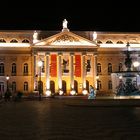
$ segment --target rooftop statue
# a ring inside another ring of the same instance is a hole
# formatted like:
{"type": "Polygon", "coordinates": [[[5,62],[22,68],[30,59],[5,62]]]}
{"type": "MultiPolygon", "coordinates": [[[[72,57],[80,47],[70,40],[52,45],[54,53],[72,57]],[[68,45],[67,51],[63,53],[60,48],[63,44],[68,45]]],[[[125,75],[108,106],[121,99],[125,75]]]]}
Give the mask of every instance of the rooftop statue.
{"type": "Polygon", "coordinates": [[[65,19],[63,21],[63,29],[67,28],[68,21],[65,19]]]}

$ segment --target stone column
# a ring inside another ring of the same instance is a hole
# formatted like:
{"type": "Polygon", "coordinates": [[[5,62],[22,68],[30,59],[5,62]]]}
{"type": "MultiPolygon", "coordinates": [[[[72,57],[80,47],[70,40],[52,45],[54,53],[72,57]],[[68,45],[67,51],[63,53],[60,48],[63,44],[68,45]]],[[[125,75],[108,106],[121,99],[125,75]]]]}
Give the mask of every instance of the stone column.
{"type": "Polygon", "coordinates": [[[70,78],[71,90],[75,89],[74,88],[74,65],[73,61],[75,60],[73,60],[74,54],[72,52],[70,55],[70,78]]]}
{"type": "Polygon", "coordinates": [[[95,54],[93,55],[94,59],[94,65],[93,72],[94,82],[94,86],[97,90],[97,54],[95,54]]]}
{"type": "Polygon", "coordinates": [[[86,89],[86,67],[85,58],[86,54],[84,52],[82,55],[82,80],[83,86],[83,90],[86,89]]]}
{"type": "Polygon", "coordinates": [[[37,83],[37,73],[36,60],[37,55],[35,53],[34,56],[34,78],[33,76],[34,82],[34,91],[37,91],[37,86],[38,88],[37,83]]]}
{"type": "Polygon", "coordinates": [[[46,91],[50,91],[50,64],[49,60],[50,54],[48,53],[46,53],[46,91]]]}
{"type": "Polygon", "coordinates": [[[61,58],[62,54],[60,52],[58,55],[58,86],[59,90],[62,90],[62,71],[61,58]]]}

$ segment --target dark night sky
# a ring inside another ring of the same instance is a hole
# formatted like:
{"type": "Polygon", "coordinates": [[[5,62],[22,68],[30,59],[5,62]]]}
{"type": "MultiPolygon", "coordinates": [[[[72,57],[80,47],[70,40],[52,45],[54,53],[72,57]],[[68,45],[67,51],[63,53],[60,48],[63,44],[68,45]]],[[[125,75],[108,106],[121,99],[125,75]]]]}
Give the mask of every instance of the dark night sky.
{"type": "Polygon", "coordinates": [[[38,0],[38,1],[34,0],[34,1],[29,3],[29,0],[27,1],[18,1],[20,2],[6,1],[5,3],[1,3],[0,16],[1,14],[0,21],[0,30],[56,30],[61,30],[62,28],[62,22],[65,17],[68,21],[68,28],[71,30],[83,30],[88,31],[92,30],[101,31],[115,31],[136,32],[140,32],[140,19],[139,21],[140,15],[139,8],[136,7],[137,4],[133,5],[132,3],[125,5],[121,3],[118,1],[110,3],[103,2],[98,0],[98,2],[96,1],[92,1],[88,2],[88,0],[78,3],[78,1],[74,0],[62,2],[58,1],[57,2],[53,1],[42,1],[38,0]],[[6,7],[5,7],[1,5],[6,5],[6,7]]]}

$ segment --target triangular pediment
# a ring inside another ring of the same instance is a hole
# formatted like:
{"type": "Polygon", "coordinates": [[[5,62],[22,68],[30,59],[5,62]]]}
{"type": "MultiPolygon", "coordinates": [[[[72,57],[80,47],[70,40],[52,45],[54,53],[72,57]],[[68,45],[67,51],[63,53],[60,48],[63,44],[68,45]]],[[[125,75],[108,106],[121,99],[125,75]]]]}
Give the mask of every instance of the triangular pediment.
{"type": "Polygon", "coordinates": [[[34,44],[34,45],[49,46],[73,46],[73,45],[77,46],[81,45],[79,46],[97,46],[96,42],[92,41],[80,36],[69,31],[63,31],[65,32],[61,32],[57,34],[44,39],[34,44]]]}

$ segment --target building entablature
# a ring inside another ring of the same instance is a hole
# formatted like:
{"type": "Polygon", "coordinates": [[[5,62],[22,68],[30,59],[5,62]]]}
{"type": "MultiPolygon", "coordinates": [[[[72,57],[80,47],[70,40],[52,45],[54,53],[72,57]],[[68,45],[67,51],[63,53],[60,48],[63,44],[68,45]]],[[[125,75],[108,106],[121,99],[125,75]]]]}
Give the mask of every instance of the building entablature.
{"type": "Polygon", "coordinates": [[[98,36],[97,42],[100,44],[126,44],[128,42],[132,44],[140,44],[140,33],[130,33],[128,32],[129,33],[118,32],[120,33],[114,32],[110,33],[112,32],[107,33],[109,32],[97,32],[98,36]]]}

